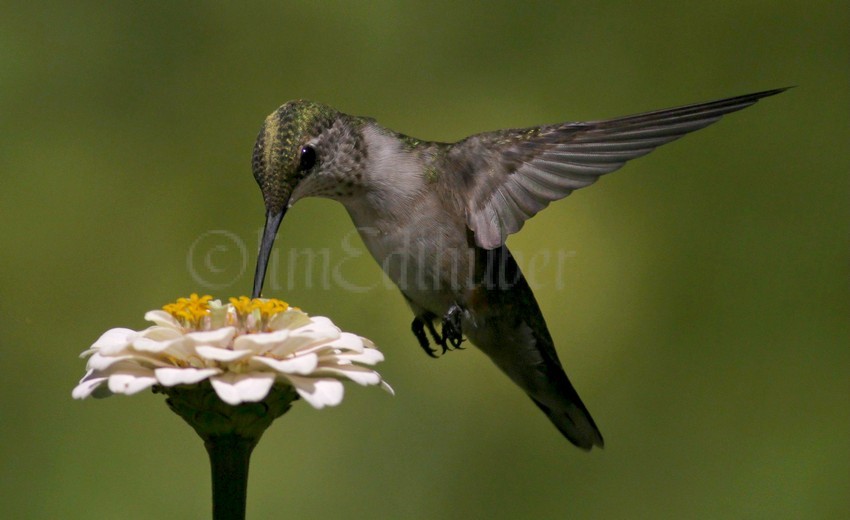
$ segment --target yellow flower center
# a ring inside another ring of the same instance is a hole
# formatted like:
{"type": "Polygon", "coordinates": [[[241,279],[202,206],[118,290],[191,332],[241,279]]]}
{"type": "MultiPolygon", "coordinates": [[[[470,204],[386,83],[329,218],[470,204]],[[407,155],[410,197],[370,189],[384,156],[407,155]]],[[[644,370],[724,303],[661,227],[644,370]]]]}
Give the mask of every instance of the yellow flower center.
{"type": "Polygon", "coordinates": [[[237,298],[230,298],[229,301],[240,318],[245,317],[256,310],[260,312],[260,317],[265,320],[276,314],[286,311],[289,307],[287,303],[278,299],[259,299],[261,298],[250,299],[244,295],[237,298]]]}
{"type": "Polygon", "coordinates": [[[189,298],[179,298],[176,302],[163,306],[163,309],[186,326],[198,329],[200,328],[205,317],[209,315],[210,309],[209,301],[213,299],[211,295],[206,295],[199,297],[197,293],[192,293],[189,298]]]}
{"type": "Polygon", "coordinates": [[[290,307],[287,303],[274,298],[264,300],[256,299],[254,300],[263,318],[267,319],[281,312],[285,311],[290,307]]]}
{"type": "Polygon", "coordinates": [[[241,296],[237,298],[231,297],[229,301],[238,315],[242,316],[246,316],[252,312],[254,308],[254,304],[252,300],[246,296],[241,296]]]}
{"type": "Polygon", "coordinates": [[[212,295],[199,296],[194,292],[189,298],[179,298],[176,302],[165,305],[163,309],[171,315],[186,329],[201,330],[212,328],[217,328],[226,324],[233,324],[235,318],[237,329],[242,332],[249,331],[262,331],[266,329],[270,319],[275,315],[285,311],[290,307],[287,303],[277,299],[251,299],[245,296],[228,298],[235,315],[222,315],[218,318],[220,311],[227,312],[217,301],[213,301],[211,306],[212,295]]]}

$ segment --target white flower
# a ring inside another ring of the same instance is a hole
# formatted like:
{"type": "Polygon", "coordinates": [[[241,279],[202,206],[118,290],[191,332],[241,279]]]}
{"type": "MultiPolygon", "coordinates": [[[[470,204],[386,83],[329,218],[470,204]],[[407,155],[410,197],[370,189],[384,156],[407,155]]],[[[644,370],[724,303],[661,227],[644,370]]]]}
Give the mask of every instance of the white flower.
{"type": "Polygon", "coordinates": [[[341,331],[326,317],[311,317],[279,300],[232,298],[227,304],[194,295],[145,314],[145,319],[155,324],[141,331],[122,328],[112,329],[103,334],[81,357],[89,356],[86,374],[72,393],[73,398],[104,397],[117,393],[131,395],[156,385],[167,387],[196,384],[208,379],[219,398],[230,405],[263,400],[275,384],[290,384],[303,399],[316,408],[340,404],[344,392],[342,380],[348,379],[365,386],[378,385],[392,393],[391,389],[370,366],[384,360],[383,356],[368,339],[341,331]]]}

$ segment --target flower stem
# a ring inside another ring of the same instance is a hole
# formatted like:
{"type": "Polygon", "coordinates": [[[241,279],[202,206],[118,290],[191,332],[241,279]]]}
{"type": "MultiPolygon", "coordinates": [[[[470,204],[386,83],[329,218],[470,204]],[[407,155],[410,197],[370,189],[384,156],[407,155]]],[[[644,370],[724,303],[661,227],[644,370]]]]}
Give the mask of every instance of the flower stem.
{"type": "Polygon", "coordinates": [[[213,520],[244,520],[246,516],[246,506],[248,475],[250,456],[256,442],[234,434],[227,434],[219,436],[211,437],[205,442],[210,461],[212,477],[213,512],[213,520]]]}
{"type": "Polygon", "coordinates": [[[181,385],[170,387],[155,387],[153,391],[167,394],[166,404],[190,425],[203,440],[209,456],[212,474],[213,520],[245,520],[248,473],[250,455],[265,431],[275,419],[284,414],[298,397],[296,390],[291,385],[275,385],[261,402],[246,402],[236,405],[227,404],[220,399],[208,381],[204,381],[196,385],[181,385]]]}

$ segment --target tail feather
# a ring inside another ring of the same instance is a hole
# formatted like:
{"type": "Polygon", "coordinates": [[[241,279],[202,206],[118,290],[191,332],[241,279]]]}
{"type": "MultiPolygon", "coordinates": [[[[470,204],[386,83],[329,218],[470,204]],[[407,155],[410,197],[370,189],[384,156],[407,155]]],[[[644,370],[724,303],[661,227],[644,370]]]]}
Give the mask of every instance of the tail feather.
{"type": "Polygon", "coordinates": [[[495,284],[482,283],[469,298],[468,307],[469,316],[462,324],[467,337],[524,391],[568,440],[586,451],[595,446],[602,448],[604,443],[601,433],[568,378],[559,360],[543,317],[531,290],[507,248],[503,246],[486,252],[488,265],[498,267],[500,282],[495,284]]]}
{"type": "Polygon", "coordinates": [[[532,400],[544,413],[559,431],[572,443],[583,450],[591,450],[594,446],[604,448],[604,440],[598,428],[589,413],[580,400],[565,403],[562,407],[556,410],[548,407],[530,396],[532,400]]]}

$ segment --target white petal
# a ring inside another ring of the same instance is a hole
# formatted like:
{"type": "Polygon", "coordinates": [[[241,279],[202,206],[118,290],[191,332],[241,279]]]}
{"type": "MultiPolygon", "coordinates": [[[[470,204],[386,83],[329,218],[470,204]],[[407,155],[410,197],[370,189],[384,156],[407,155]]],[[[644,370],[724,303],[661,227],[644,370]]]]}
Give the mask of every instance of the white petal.
{"type": "Polygon", "coordinates": [[[219,398],[226,403],[233,405],[237,405],[243,402],[257,402],[266,397],[275,380],[275,374],[267,372],[258,372],[243,374],[227,373],[211,377],[210,381],[219,398]]]}
{"type": "Polygon", "coordinates": [[[320,409],[326,406],[336,406],[341,402],[344,395],[344,388],[341,382],[332,378],[311,378],[292,375],[285,376],[292,384],[301,397],[316,409],[320,409]]]}
{"type": "Polygon", "coordinates": [[[333,324],[329,318],[320,316],[310,318],[310,323],[292,330],[292,336],[303,336],[321,338],[326,338],[330,340],[336,339],[341,336],[341,330],[333,324]]]}
{"type": "Polygon", "coordinates": [[[164,340],[168,340],[178,338],[184,335],[179,331],[169,327],[157,326],[151,326],[144,330],[139,332],[140,336],[153,340],[161,341],[164,340]]]}
{"type": "Polygon", "coordinates": [[[162,310],[153,310],[146,313],[144,317],[145,320],[152,322],[160,326],[165,327],[172,328],[181,332],[182,328],[175,318],[168,313],[162,310]]]}
{"type": "Polygon", "coordinates": [[[210,321],[210,328],[216,329],[224,326],[226,322],[228,311],[231,307],[230,305],[222,305],[220,300],[213,300],[209,302],[210,309],[210,313],[209,317],[210,321]]]}
{"type": "Polygon", "coordinates": [[[87,364],[87,368],[114,373],[125,370],[135,371],[140,369],[148,370],[158,367],[174,366],[168,359],[161,359],[145,353],[131,353],[118,356],[103,356],[96,352],[89,360],[87,364]]]}
{"type": "MultiPolygon", "coordinates": [[[[89,370],[86,375],[72,391],[72,397],[75,399],[84,399],[92,395],[107,379],[107,377],[91,377],[95,374],[93,370],[89,370]]],[[[95,397],[99,397],[95,392],[95,397]]],[[[106,397],[102,395],[100,397],[106,397]]]]}
{"type": "Polygon", "coordinates": [[[90,348],[80,353],[79,357],[83,359],[91,355],[96,352],[98,352],[99,349],[90,348]]]}
{"type": "Polygon", "coordinates": [[[252,358],[253,362],[260,363],[269,367],[276,371],[287,374],[288,373],[300,374],[304,375],[312,373],[316,368],[318,364],[318,357],[314,354],[307,354],[281,360],[260,356],[252,358]]]}
{"type": "Polygon", "coordinates": [[[299,310],[290,307],[287,311],[276,314],[269,320],[268,327],[272,330],[276,331],[286,329],[294,329],[310,324],[310,317],[305,313],[299,310]]]}
{"type": "Polygon", "coordinates": [[[367,368],[355,365],[350,365],[343,367],[322,367],[317,370],[317,373],[323,375],[332,375],[338,377],[345,377],[363,386],[378,385],[381,381],[381,376],[376,372],[367,368]]]}
{"type": "Polygon", "coordinates": [[[329,318],[322,316],[315,316],[310,318],[311,324],[316,327],[327,327],[335,329],[339,332],[339,330],[333,323],[329,318]]]}
{"type": "Polygon", "coordinates": [[[350,333],[342,332],[339,338],[329,344],[336,348],[360,352],[364,351],[364,345],[361,337],[350,333]]]}
{"type": "Polygon", "coordinates": [[[266,353],[274,355],[278,357],[286,357],[295,354],[301,355],[321,349],[326,345],[327,341],[325,338],[321,338],[300,336],[290,336],[287,340],[269,349],[266,353]]]}
{"type": "Polygon", "coordinates": [[[110,391],[114,393],[119,393],[127,395],[132,395],[150,387],[157,383],[152,370],[140,368],[141,367],[135,370],[122,370],[121,372],[111,374],[108,379],[108,386],[110,391]]]}
{"type": "Polygon", "coordinates": [[[191,341],[184,337],[183,338],[169,342],[167,347],[164,351],[157,353],[161,355],[169,355],[179,360],[188,360],[191,356],[195,356],[195,352],[193,344],[191,341]]]}
{"type": "Polygon", "coordinates": [[[125,328],[114,328],[107,331],[92,345],[91,349],[100,351],[103,355],[111,355],[119,352],[128,346],[129,342],[128,338],[137,333],[133,330],[125,328]]]}
{"type": "Polygon", "coordinates": [[[290,332],[289,336],[286,341],[268,350],[268,352],[279,357],[285,357],[295,353],[302,354],[308,352],[314,352],[325,348],[332,349],[332,342],[340,338],[340,331],[335,327],[327,327],[317,328],[312,326],[304,327],[294,331],[290,332]]]}
{"type": "Polygon", "coordinates": [[[193,332],[186,334],[187,339],[188,338],[197,345],[207,345],[217,347],[228,347],[236,332],[235,327],[224,327],[222,328],[209,331],[193,332]]]}
{"type": "Polygon", "coordinates": [[[244,334],[236,338],[233,345],[234,349],[243,350],[251,350],[257,354],[262,354],[278,346],[285,341],[286,341],[290,333],[288,330],[280,330],[269,333],[244,334]]]}
{"type": "Polygon", "coordinates": [[[199,346],[195,348],[196,353],[205,359],[228,363],[251,356],[254,353],[250,350],[232,350],[209,346],[199,346]]]}
{"type": "Polygon", "coordinates": [[[316,327],[312,325],[311,326],[303,327],[290,332],[292,337],[298,337],[320,339],[331,341],[338,339],[341,335],[340,330],[335,327],[316,327]]]}
{"type": "Polygon", "coordinates": [[[133,361],[133,355],[113,356],[104,356],[97,352],[87,361],[87,368],[100,371],[104,371],[116,364],[123,362],[123,366],[130,368],[139,366],[138,363],[133,361]]]}
{"type": "Polygon", "coordinates": [[[378,363],[384,361],[384,355],[379,351],[375,349],[365,349],[364,352],[348,354],[347,353],[337,354],[336,357],[341,360],[346,360],[352,362],[360,363],[368,365],[374,365],[378,363]]]}
{"type": "Polygon", "coordinates": [[[132,344],[133,349],[140,352],[159,353],[163,353],[169,350],[184,350],[179,347],[189,345],[189,341],[185,337],[179,336],[179,337],[171,339],[159,341],[143,337],[138,338],[133,341],[132,344]]]}
{"type": "Polygon", "coordinates": [[[168,387],[183,384],[195,384],[213,375],[220,373],[221,369],[213,368],[200,369],[192,368],[175,368],[167,367],[165,368],[159,368],[155,370],[155,375],[159,383],[168,387]]]}

